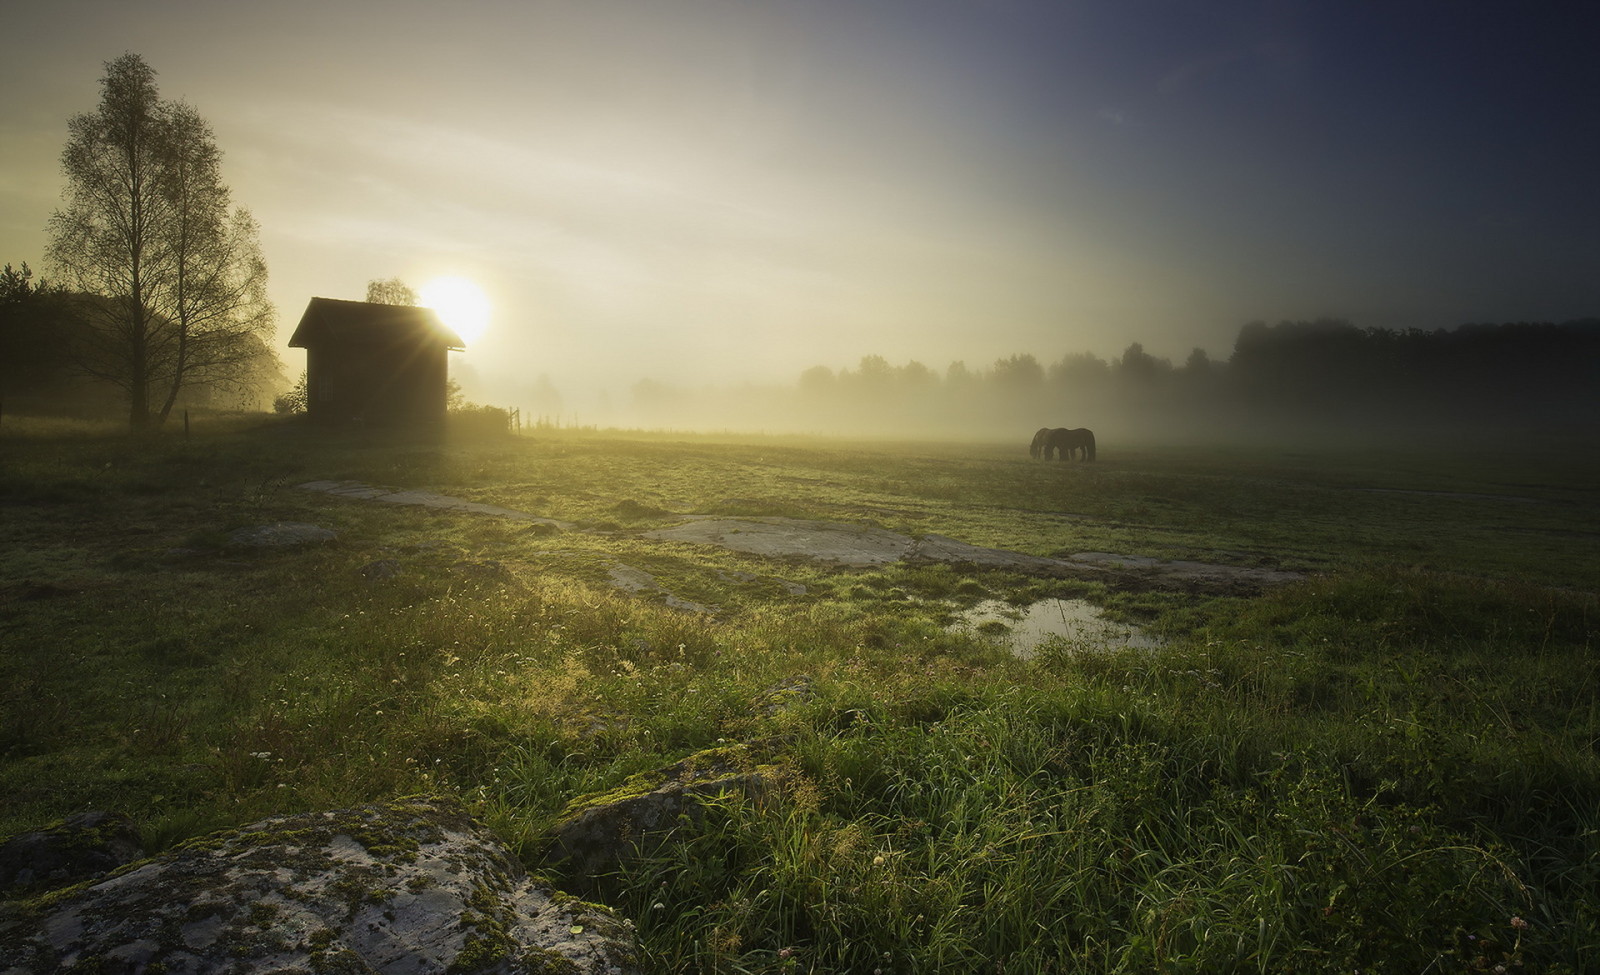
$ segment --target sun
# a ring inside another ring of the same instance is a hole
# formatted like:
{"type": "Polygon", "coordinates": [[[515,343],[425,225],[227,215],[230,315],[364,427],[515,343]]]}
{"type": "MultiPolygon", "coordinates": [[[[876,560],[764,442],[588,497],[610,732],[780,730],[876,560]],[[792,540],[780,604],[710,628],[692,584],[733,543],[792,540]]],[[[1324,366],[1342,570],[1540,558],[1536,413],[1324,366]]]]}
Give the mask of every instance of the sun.
{"type": "Polygon", "coordinates": [[[431,280],[419,290],[420,303],[436,311],[443,322],[459,335],[469,348],[487,329],[490,321],[491,303],[485,293],[471,280],[458,276],[443,276],[431,280]]]}

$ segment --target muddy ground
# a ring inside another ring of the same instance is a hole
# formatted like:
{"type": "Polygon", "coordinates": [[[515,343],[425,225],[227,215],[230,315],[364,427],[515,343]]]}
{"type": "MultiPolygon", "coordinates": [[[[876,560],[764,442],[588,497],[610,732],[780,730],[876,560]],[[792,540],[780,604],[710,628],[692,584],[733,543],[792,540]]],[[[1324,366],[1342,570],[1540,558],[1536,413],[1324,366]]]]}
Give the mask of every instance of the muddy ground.
{"type": "MultiPolygon", "coordinates": [[[[780,517],[740,518],[689,515],[680,525],[644,532],[645,538],[715,546],[768,558],[801,558],[848,567],[868,567],[900,562],[929,562],[1009,571],[1039,577],[1096,579],[1129,589],[1172,589],[1245,595],[1300,578],[1300,573],[1277,569],[1174,560],[1100,552],[1082,552],[1060,557],[1047,557],[972,545],[934,533],[915,537],[865,525],[780,517]]],[[[298,487],[345,498],[436,508],[503,517],[548,525],[563,530],[578,530],[580,526],[511,509],[420,491],[395,491],[348,481],[311,481],[298,487]]]]}

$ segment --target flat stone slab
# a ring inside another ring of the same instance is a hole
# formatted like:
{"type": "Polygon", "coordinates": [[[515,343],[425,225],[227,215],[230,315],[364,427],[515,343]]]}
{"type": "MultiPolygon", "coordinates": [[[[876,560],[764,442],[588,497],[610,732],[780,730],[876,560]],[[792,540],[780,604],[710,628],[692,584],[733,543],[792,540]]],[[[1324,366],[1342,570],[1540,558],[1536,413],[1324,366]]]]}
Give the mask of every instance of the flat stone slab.
{"type": "Polygon", "coordinates": [[[564,530],[570,530],[577,527],[571,523],[537,516],[521,511],[496,505],[468,501],[430,492],[411,490],[394,490],[369,486],[360,482],[320,480],[301,483],[298,488],[352,499],[378,501],[387,503],[435,508],[496,516],[527,522],[547,525],[564,530]]]}
{"type": "Polygon", "coordinates": [[[667,606],[689,612],[708,615],[717,612],[715,607],[683,599],[666,590],[652,574],[642,569],[619,563],[610,567],[608,571],[609,580],[614,587],[632,594],[648,593],[662,595],[667,606]]]}
{"type": "MultiPolygon", "coordinates": [[[[1251,590],[1301,579],[1302,573],[1286,570],[1087,552],[1061,557],[1046,557],[973,545],[933,533],[916,538],[873,526],[782,517],[745,517],[693,516],[682,525],[645,532],[644,538],[712,545],[763,557],[796,557],[843,566],[869,567],[901,562],[932,562],[1004,570],[1039,576],[1114,578],[1124,582],[1238,590],[1251,590]]],[[[298,487],[337,496],[501,516],[571,530],[579,526],[494,505],[477,503],[421,491],[393,491],[350,481],[309,481],[298,487]]],[[[654,579],[643,571],[620,565],[611,571],[612,584],[631,592],[659,591],[654,579]]],[[[705,613],[712,608],[669,597],[670,606],[705,613]]]]}
{"type": "Polygon", "coordinates": [[[0,975],[28,975],[42,971],[165,972],[174,975],[237,972],[342,972],[381,975],[443,975],[447,972],[564,972],[573,975],[622,975],[638,971],[634,928],[608,911],[540,886],[495,836],[449,801],[403,800],[396,803],[274,819],[200,839],[87,886],[25,903],[0,921],[0,975]]]}
{"type": "Polygon", "coordinates": [[[888,564],[905,558],[915,548],[915,542],[907,536],[868,526],[777,517],[756,519],[732,518],[697,519],[676,527],[645,532],[645,538],[712,544],[737,551],[766,556],[802,556],[813,560],[860,567],[888,564]]]}
{"type": "Polygon", "coordinates": [[[695,519],[678,526],[645,533],[650,538],[720,546],[754,555],[773,557],[800,557],[854,567],[868,567],[902,561],[924,561],[1006,570],[1033,575],[1080,577],[1086,575],[1108,575],[1228,589],[1253,588],[1289,582],[1301,578],[1300,572],[1090,552],[1063,557],[1046,557],[972,545],[934,533],[917,538],[873,527],[785,518],[710,518],[695,519]]]}

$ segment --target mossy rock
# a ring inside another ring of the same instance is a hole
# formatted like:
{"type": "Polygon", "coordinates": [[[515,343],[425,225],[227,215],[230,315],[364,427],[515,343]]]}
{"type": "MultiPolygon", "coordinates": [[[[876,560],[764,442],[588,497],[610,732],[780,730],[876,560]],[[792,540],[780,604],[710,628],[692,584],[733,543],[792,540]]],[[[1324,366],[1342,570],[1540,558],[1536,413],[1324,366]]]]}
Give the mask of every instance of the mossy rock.
{"type": "Polygon", "coordinates": [[[43,829],[14,836],[0,844],[0,891],[12,896],[66,886],[98,877],[144,856],[140,837],[131,819],[124,815],[99,811],[78,813],[43,829]]]}
{"type": "Polygon", "coordinates": [[[654,852],[674,830],[702,822],[705,800],[732,793],[755,798],[767,792],[779,775],[780,767],[769,760],[765,748],[739,744],[699,751],[667,767],[633,775],[614,789],[582,796],[572,801],[552,828],[544,861],[563,872],[574,886],[589,890],[606,890],[606,879],[624,860],[654,852]]]}
{"type": "Polygon", "coordinates": [[[202,838],[161,856],[131,865],[104,880],[10,905],[0,923],[0,956],[9,963],[6,973],[92,971],[238,972],[267,971],[412,973],[635,972],[635,941],[631,925],[602,910],[538,886],[500,842],[452,800],[411,799],[378,805],[274,819],[202,838]]]}

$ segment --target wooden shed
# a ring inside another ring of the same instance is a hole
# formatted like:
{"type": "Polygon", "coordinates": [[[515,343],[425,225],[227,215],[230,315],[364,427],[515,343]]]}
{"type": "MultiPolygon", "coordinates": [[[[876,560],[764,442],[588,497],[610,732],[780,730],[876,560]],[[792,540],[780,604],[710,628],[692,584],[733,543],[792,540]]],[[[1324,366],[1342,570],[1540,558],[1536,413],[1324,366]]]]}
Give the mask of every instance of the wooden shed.
{"type": "Polygon", "coordinates": [[[429,308],[312,297],[288,345],[307,350],[307,413],[322,421],[376,424],[413,424],[443,421],[447,410],[448,351],[464,349],[463,341],[429,308]]]}

